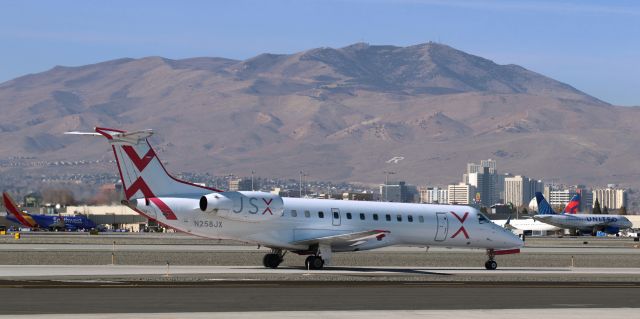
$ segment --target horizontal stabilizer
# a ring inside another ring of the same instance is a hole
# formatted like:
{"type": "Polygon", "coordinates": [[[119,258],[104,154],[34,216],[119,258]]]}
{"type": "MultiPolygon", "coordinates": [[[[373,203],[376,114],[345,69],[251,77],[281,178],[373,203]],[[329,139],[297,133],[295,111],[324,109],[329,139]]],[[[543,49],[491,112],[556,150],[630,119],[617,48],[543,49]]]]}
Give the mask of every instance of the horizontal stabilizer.
{"type": "Polygon", "coordinates": [[[105,137],[112,143],[136,145],[141,142],[145,140],[149,137],[153,135],[153,130],[149,129],[130,132],[120,131],[122,130],[104,128],[96,127],[94,132],[84,132],[76,131],[66,132],[63,134],[70,135],[80,135],[97,136],[101,136],[105,137]]]}

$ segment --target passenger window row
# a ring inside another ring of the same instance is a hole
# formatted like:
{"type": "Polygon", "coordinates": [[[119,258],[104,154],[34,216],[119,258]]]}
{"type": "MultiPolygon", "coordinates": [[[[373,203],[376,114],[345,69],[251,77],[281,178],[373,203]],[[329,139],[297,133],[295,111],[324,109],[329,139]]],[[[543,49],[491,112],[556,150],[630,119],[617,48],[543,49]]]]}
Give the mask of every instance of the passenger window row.
{"type": "MultiPolygon", "coordinates": [[[[403,218],[403,215],[397,213],[396,218],[397,222],[402,222],[403,218]]],[[[290,210],[290,217],[297,217],[298,215],[296,210],[290,210]]],[[[303,215],[307,218],[311,218],[311,211],[305,210],[303,215]]],[[[366,220],[366,213],[359,213],[359,220],[366,220]]],[[[351,220],[353,217],[351,212],[345,213],[346,219],[351,220]]],[[[375,212],[372,216],[374,221],[379,221],[379,215],[375,212]]],[[[385,220],[389,222],[392,220],[391,214],[385,214],[385,220]]],[[[407,221],[412,223],[414,220],[413,215],[407,215],[407,221]]],[[[333,212],[333,218],[336,219],[340,218],[339,212],[333,212]]],[[[424,216],[418,216],[418,223],[424,223],[424,216]]],[[[324,218],[324,212],[319,210],[318,214],[318,218],[324,218]]]]}

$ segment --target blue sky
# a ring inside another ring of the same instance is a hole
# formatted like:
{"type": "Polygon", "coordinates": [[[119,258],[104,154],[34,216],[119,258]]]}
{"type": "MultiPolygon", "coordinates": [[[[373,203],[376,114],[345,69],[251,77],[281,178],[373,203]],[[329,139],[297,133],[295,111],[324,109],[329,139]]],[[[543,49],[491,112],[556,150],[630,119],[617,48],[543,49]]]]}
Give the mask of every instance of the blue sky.
{"type": "Polygon", "coordinates": [[[341,47],[357,42],[403,46],[432,41],[442,42],[458,49],[490,59],[501,64],[514,63],[567,83],[596,97],[617,105],[640,105],[640,1],[591,1],[413,0],[237,1],[118,1],[60,1],[0,0],[0,83],[28,73],[45,71],[57,65],[76,66],[124,57],[162,56],[175,59],[199,56],[214,56],[243,59],[265,52],[290,53],[320,46],[341,47]]]}

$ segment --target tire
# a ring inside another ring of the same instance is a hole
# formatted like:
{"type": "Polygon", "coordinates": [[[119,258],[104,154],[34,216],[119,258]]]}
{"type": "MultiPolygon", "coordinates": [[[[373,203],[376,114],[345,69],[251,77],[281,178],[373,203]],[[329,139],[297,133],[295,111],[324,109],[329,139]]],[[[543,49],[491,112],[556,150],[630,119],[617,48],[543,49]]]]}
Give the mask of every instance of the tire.
{"type": "Polygon", "coordinates": [[[308,256],[305,260],[305,269],[313,269],[312,266],[313,262],[312,264],[312,259],[316,258],[314,257],[316,256],[308,256]]]}
{"type": "Polygon", "coordinates": [[[486,262],[485,263],[485,268],[488,270],[496,270],[497,268],[497,262],[493,261],[494,260],[490,260],[486,262]]]}
{"type": "Polygon", "coordinates": [[[311,270],[315,270],[322,269],[324,264],[324,260],[321,257],[317,256],[308,256],[305,261],[305,268],[311,270]]]}
{"type": "Polygon", "coordinates": [[[279,255],[277,254],[266,254],[263,259],[263,263],[266,268],[276,269],[282,261],[279,255]]]}
{"type": "Polygon", "coordinates": [[[324,264],[324,260],[320,257],[315,256],[311,263],[313,269],[319,270],[323,268],[324,264]]]}

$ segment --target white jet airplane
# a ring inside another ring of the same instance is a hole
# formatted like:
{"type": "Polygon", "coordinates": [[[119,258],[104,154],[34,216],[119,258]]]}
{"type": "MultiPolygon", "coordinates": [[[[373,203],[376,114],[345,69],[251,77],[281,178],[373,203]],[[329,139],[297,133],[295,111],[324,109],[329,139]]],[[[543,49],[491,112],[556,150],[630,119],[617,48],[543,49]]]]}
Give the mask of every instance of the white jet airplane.
{"type": "Polygon", "coordinates": [[[536,192],[535,196],[538,204],[538,214],[532,217],[536,220],[566,229],[575,230],[580,233],[586,234],[590,233],[593,237],[600,231],[610,234],[618,234],[621,229],[627,229],[632,227],[632,223],[624,216],[620,215],[598,214],[578,214],[577,212],[580,205],[580,195],[576,194],[571,200],[565,209],[561,214],[556,213],[540,192],[536,192]]]}
{"type": "Polygon", "coordinates": [[[219,239],[230,239],[257,244],[271,248],[271,252],[264,256],[263,265],[269,268],[277,268],[287,251],[307,256],[305,266],[309,269],[320,269],[329,264],[333,252],[361,251],[394,245],[416,245],[486,249],[488,258],[485,264],[486,269],[493,270],[497,268],[496,255],[519,253],[523,242],[511,232],[493,223],[476,209],[468,206],[439,205],[331,200],[281,197],[275,194],[253,191],[227,192],[182,181],[168,174],[147,139],[153,134],[152,130],[129,132],[115,129],[95,128],[95,132],[69,132],[65,134],[100,135],[107,139],[114,153],[122,182],[126,199],[123,203],[146,217],[175,230],[201,237],[219,239]]]}
{"type": "Polygon", "coordinates": [[[524,218],[522,219],[512,219],[492,220],[493,222],[502,227],[514,230],[527,231],[546,231],[544,232],[553,231],[557,231],[562,228],[541,222],[531,218],[524,218]]]}

